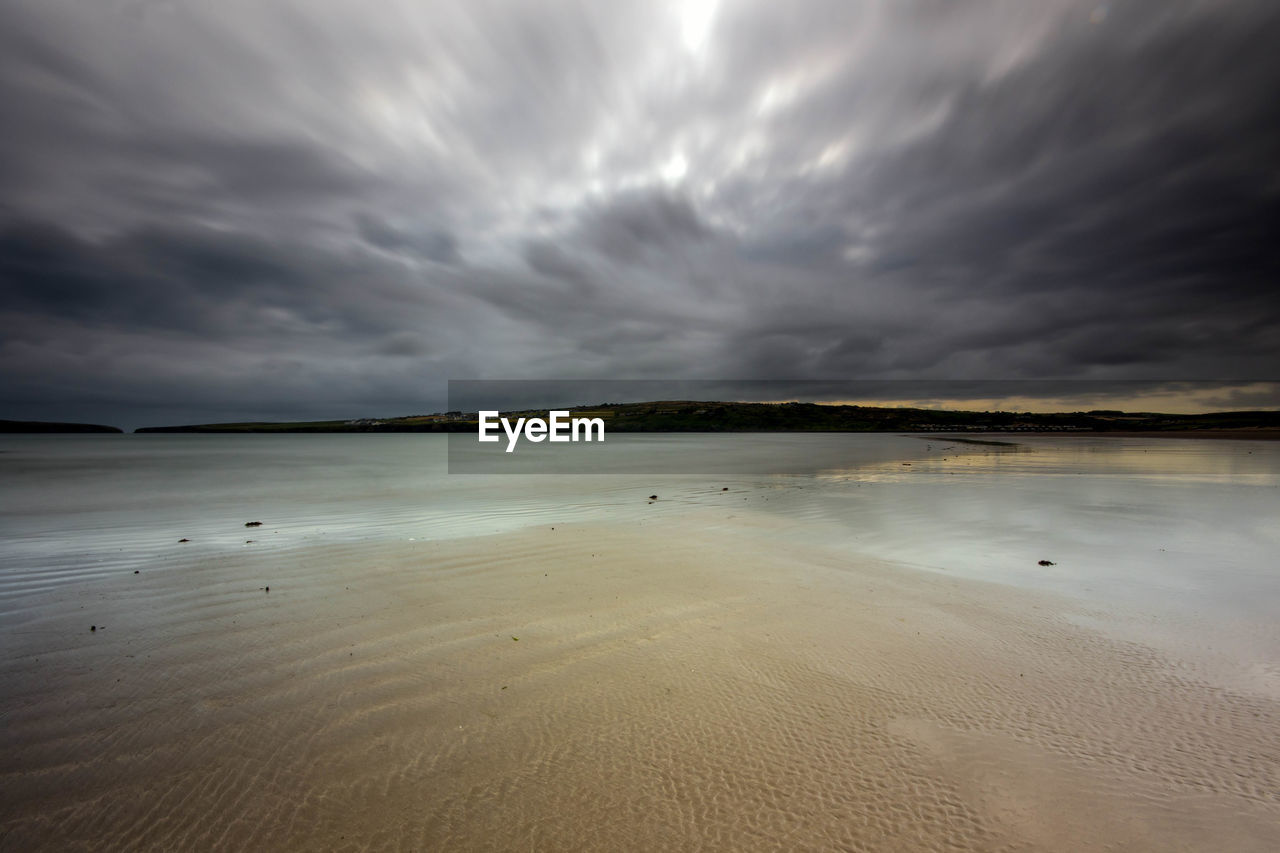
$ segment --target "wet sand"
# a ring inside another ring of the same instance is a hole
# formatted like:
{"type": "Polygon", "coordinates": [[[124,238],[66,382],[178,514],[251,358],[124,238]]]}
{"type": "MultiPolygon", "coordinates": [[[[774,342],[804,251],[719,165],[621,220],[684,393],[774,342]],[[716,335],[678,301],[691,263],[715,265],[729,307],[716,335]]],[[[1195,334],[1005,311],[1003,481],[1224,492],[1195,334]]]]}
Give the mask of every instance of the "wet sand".
{"type": "Polygon", "coordinates": [[[1024,433],[1010,433],[1006,432],[989,434],[1014,437],[1030,435],[1079,438],[1163,438],[1247,441],[1280,441],[1280,429],[1262,427],[1260,428],[1176,430],[1152,431],[1130,431],[1120,430],[1096,432],[1092,431],[1074,432],[1070,431],[1056,432],[1052,431],[1024,433]]]}
{"type": "Polygon", "coordinates": [[[879,562],[834,548],[795,546],[737,521],[663,517],[637,524],[574,524],[435,542],[350,543],[196,559],[184,571],[126,573],[27,597],[4,623],[1,848],[8,850],[660,850],[1280,850],[1280,703],[1261,692],[1224,689],[1168,654],[1081,625],[1078,602],[879,562]]]}

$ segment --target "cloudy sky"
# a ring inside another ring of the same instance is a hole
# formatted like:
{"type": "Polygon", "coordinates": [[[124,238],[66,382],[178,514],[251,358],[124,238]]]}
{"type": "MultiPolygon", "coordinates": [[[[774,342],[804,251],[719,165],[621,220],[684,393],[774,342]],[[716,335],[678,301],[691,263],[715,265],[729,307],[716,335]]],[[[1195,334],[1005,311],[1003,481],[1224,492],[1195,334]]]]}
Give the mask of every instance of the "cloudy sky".
{"type": "Polygon", "coordinates": [[[448,378],[989,379],[1140,380],[1171,409],[1189,386],[1212,408],[1277,407],[1280,355],[1280,96],[1280,5],[1273,0],[1100,2],[638,0],[486,2],[300,0],[0,0],[0,417],[151,423],[406,414],[443,408],[448,378]]]}

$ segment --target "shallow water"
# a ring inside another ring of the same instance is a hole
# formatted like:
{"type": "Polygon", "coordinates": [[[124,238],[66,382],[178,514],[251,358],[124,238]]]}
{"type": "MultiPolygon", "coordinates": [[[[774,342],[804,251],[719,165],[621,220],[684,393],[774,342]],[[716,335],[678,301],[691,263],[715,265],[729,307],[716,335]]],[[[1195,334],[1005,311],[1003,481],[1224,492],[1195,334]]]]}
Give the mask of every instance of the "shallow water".
{"type": "Polygon", "coordinates": [[[1011,449],[955,456],[957,446],[930,440],[929,459],[873,471],[829,471],[818,475],[818,496],[783,499],[781,508],[833,526],[861,552],[916,565],[1014,585],[1049,589],[1085,599],[1221,611],[1223,617],[1238,613],[1262,617],[1280,606],[1280,565],[1273,559],[1280,542],[1280,446],[1267,442],[1028,437],[1011,449]]]}
{"type": "MultiPolygon", "coordinates": [[[[557,520],[619,520],[647,505],[644,499],[661,483],[681,487],[702,477],[628,473],[606,476],[562,476],[527,472],[540,470],[527,453],[503,458],[518,475],[450,475],[444,435],[338,435],[243,435],[7,436],[0,439],[0,613],[3,599],[137,567],[164,568],[173,562],[229,549],[294,547],[317,540],[435,539],[503,532],[557,520]],[[259,520],[262,528],[244,528],[245,522],[259,520]]],[[[792,469],[812,473],[825,467],[869,465],[923,453],[918,441],[896,436],[818,435],[663,436],[612,437],[603,448],[614,468],[634,473],[645,459],[665,460],[685,469],[692,460],[745,475],[765,460],[785,459],[792,469]]]]}
{"type": "Polygon", "coordinates": [[[737,471],[715,475],[627,474],[592,476],[448,474],[445,435],[9,436],[0,439],[0,603],[29,593],[134,568],[163,569],[178,560],[244,548],[277,549],[324,541],[435,539],[502,532],[561,521],[633,520],[699,512],[708,525],[744,511],[775,517],[779,536],[819,537],[858,553],[1007,584],[1044,588],[1086,599],[1214,611],[1220,619],[1261,617],[1280,608],[1280,567],[1273,558],[1280,543],[1280,445],[1264,442],[1020,436],[1017,447],[996,447],[890,435],[693,435],[613,436],[605,447],[621,470],[637,470],[639,458],[652,457],[656,470],[676,459],[737,471]],[[791,466],[790,475],[758,474],[760,458],[791,466]]]}

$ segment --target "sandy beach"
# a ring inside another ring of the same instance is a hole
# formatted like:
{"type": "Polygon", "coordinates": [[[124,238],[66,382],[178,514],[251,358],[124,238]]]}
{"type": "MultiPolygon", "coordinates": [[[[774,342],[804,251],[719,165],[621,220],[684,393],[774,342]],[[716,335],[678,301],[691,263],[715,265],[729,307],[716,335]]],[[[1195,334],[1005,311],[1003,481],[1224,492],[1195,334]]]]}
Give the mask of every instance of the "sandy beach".
{"type": "Polygon", "coordinates": [[[0,0],[0,621],[0,853],[827,853],[1280,853],[1280,241],[1280,1],[941,0],[356,2],[352,0],[0,0]]]}
{"type": "Polygon", "coordinates": [[[1280,703],[1260,692],[1222,689],[1151,649],[1081,626],[1081,605],[1053,595],[911,569],[820,546],[780,545],[771,530],[720,514],[629,523],[561,523],[501,534],[428,542],[342,543],[193,561],[188,571],[125,573],[28,597],[4,629],[5,722],[0,846],[7,850],[528,850],[791,849],[862,850],[1275,850],[1280,843],[1280,703]]]}

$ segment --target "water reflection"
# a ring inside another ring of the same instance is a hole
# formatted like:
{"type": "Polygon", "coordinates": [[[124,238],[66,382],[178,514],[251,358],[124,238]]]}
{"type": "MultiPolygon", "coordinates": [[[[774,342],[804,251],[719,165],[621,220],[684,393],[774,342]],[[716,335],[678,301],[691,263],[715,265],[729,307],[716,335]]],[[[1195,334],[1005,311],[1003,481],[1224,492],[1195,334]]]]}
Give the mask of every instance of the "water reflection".
{"type": "Polygon", "coordinates": [[[777,535],[1002,583],[1045,587],[1088,600],[1168,603],[1182,608],[1216,609],[1227,617],[1272,612],[1280,603],[1275,553],[1280,542],[1280,446],[1263,442],[1028,436],[1012,447],[962,444],[937,436],[695,434],[621,437],[607,446],[623,473],[600,477],[449,475],[443,435],[6,437],[0,463],[0,598],[140,565],[179,567],[187,557],[246,547],[289,548],[305,542],[389,538],[435,538],[496,533],[544,522],[658,520],[666,515],[694,516],[708,524],[740,524],[745,514],[766,514],[777,535]],[[711,461],[718,473],[679,476],[638,473],[640,463],[657,455],[680,462],[676,470],[706,470],[711,461]],[[761,474],[759,461],[792,466],[786,475],[761,474]],[[247,535],[243,523],[263,519],[262,531],[247,535]],[[646,497],[660,491],[663,499],[650,506],[646,497]]]}
{"type": "Polygon", "coordinates": [[[816,478],[823,489],[777,507],[821,522],[830,537],[881,557],[1000,582],[1050,588],[1084,598],[1149,602],[1156,598],[1177,599],[1178,606],[1262,613],[1280,604],[1280,573],[1273,558],[1280,536],[1280,446],[1264,442],[1031,437],[1019,448],[993,448],[986,453],[955,456],[955,447],[934,443],[926,460],[863,471],[826,470],[816,478]],[[1038,566],[1039,559],[1049,559],[1055,566],[1038,566]]]}

